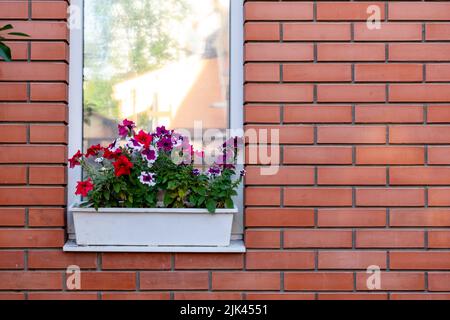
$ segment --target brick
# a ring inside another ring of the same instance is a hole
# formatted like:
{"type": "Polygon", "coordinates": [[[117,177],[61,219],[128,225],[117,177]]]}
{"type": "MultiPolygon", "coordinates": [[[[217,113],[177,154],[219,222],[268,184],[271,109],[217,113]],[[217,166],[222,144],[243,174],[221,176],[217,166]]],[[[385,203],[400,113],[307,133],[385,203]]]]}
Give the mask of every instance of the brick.
{"type": "Polygon", "coordinates": [[[316,273],[308,272],[302,273],[285,273],[285,290],[290,291],[351,291],[353,288],[353,273],[332,273],[314,272],[316,273]]]}
{"type": "Polygon", "coordinates": [[[29,208],[28,221],[29,226],[34,227],[60,227],[65,226],[65,210],[58,208],[29,208]]]}
{"type": "Polygon", "coordinates": [[[46,101],[59,102],[68,101],[68,88],[67,84],[59,83],[30,83],[30,97],[31,101],[46,101]]]}
{"type": "Polygon", "coordinates": [[[284,233],[284,248],[352,248],[352,231],[336,230],[285,230],[284,233]]]}
{"type": "Polygon", "coordinates": [[[29,183],[33,185],[60,185],[66,183],[66,168],[61,166],[62,167],[49,166],[43,167],[45,166],[34,166],[29,168],[29,183]]]}
{"type": "Polygon", "coordinates": [[[271,64],[251,63],[245,65],[245,81],[250,82],[254,81],[267,82],[276,82],[280,81],[280,66],[277,64],[271,64]]]}
{"type": "Polygon", "coordinates": [[[67,127],[64,125],[30,125],[30,143],[67,143],[67,127]]]}
{"type": "Polygon", "coordinates": [[[28,229],[0,229],[0,248],[48,248],[52,247],[59,248],[64,245],[64,237],[65,235],[64,230],[60,230],[48,229],[49,230],[41,229],[37,230],[37,229],[32,230],[28,229]]]}
{"type": "Polygon", "coordinates": [[[338,301],[353,300],[388,300],[388,294],[372,293],[319,293],[318,296],[318,300],[338,301]]]}
{"type": "Polygon", "coordinates": [[[411,207],[418,206],[425,206],[425,193],[423,189],[397,188],[375,188],[371,189],[356,189],[356,206],[390,206],[394,207],[399,206],[411,207]]]}
{"type": "MultiPolygon", "coordinates": [[[[10,23],[14,25],[14,30],[17,32],[22,32],[28,34],[32,40],[68,40],[69,34],[69,30],[67,26],[66,22],[54,21],[15,21],[10,23]]],[[[23,37],[10,37],[10,39],[19,40],[23,40],[23,37]]]]}
{"type": "Polygon", "coordinates": [[[67,8],[68,4],[64,1],[34,1],[32,4],[32,8],[31,15],[32,19],[57,19],[59,20],[66,19],[68,15],[67,12],[67,8]]]}
{"type": "Polygon", "coordinates": [[[390,86],[389,100],[393,102],[448,102],[450,99],[450,86],[446,84],[429,84],[425,85],[419,84],[401,85],[403,84],[394,85],[394,84],[390,86]]]}
{"type": "Polygon", "coordinates": [[[0,163],[33,163],[58,164],[62,164],[66,162],[66,147],[62,146],[32,146],[0,146],[0,163]]]}
{"type": "Polygon", "coordinates": [[[273,126],[251,125],[247,125],[245,128],[245,135],[249,143],[256,144],[314,144],[314,130],[313,126],[273,126]]]}
{"type": "Polygon", "coordinates": [[[67,64],[63,63],[33,62],[34,63],[22,62],[15,62],[11,63],[5,62],[0,62],[0,80],[9,81],[68,81],[68,68],[67,64]]]}
{"type": "Polygon", "coordinates": [[[423,66],[420,64],[357,64],[355,67],[355,81],[358,82],[419,82],[423,80],[423,66]]]}
{"type": "Polygon", "coordinates": [[[263,22],[265,23],[246,23],[244,27],[245,39],[247,41],[280,41],[280,23],[269,23],[263,22]]]}
{"type": "Polygon", "coordinates": [[[222,290],[226,291],[235,290],[249,290],[253,291],[276,290],[280,290],[280,274],[276,272],[213,272],[212,277],[212,290],[222,290]]]}
{"type": "Polygon", "coordinates": [[[321,207],[326,206],[351,206],[352,202],[352,193],[351,189],[347,188],[286,188],[284,194],[284,204],[287,206],[317,206],[321,207]]]}
{"type": "Polygon", "coordinates": [[[314,169],[309,167],[277,167],[277,173],[273,175],[268,175],[261,171],[262,167],[247,167],[246,185],[314,185],[314,169]]]}
{"type": "Polygon", "coordinates": [[[248,165],[280,165],[280,156],[281,146],[274,144],[271,145],[250,145],[246,146],[245,159],[245,163],[248,165]]]}
{"type": "Polygon", "coordinates": [[[324,63],[322,64],[287,64],[283,65],[283,81],[286,82],[350,82],[352,79],[352,74],[351,65],[347,64],[334,64],[324,63]]]}
{"type": "Polygon", "coordinates": [[[31,59],[34,61],[38,60],[55,61],[69,61],[69,50],[68,45],[64,42],[33,42],[31,45],[31,59]]]}
{"type": "Polygon", "coordinates": [[[352,110],[351,106],[319,106],[313,105],[307,106],[300,105],[296,106],[284,106],[284,122],[287,123],[352,123],[352,110]]]}
{"type": "Polygon", "coordinates": [[[384,102],[386,98],[386,92],[385,85],[361,85],[363,84],[355,85],[354,84],[348,85],[343,85],[345,84],[337,85],[324,84],[322,85],[318,85],[318,94],[317,98],[319,102],[384,102]]]}
{"type": "Polygon", "coordinates": [[[313,102],[313,85],[295,84],[245,84],[245,100],[248,102],[313,102]]]}
{"type": "Polygon", "coordinates": [[[318,269],[359,269],[366,270],[369,266],[373,265],[377,265],[382,269],[386,269],[386,253],[381,251],[319,251],[318,269]]]}
{"type": "Polygon", "coordinates": [[[0,251],[0,270],[3,269],[23,269],[24,267],[25,256],[23,251],[0,251]]]}
{"type": "Polygon", "coordinates": [[[247,208],[245,212],[246,222],[246,227],[303,227],[314,226],[314,210],[310,209],[289,209],[283,208],[279,209],[275,208],[247,208]]]}
{"type": "Polygon", "coordinates": [[[433,165],[444,164],[450,164],[450,147],[429,147],[428,150],[428,163],[433,165]]]}
{"type": "Polygon", "coordinates": [[[0,185],[15,184],[26,184],[27,180],[27,171],[26,167],[20,166],[0,166],[0,185]]]}
{"type": "Polygon", "coordinates": [[[281,236],[280,231],[276,230],[247,230],[245,234],[245,244],[247,248],[253,248],[255,249],[260,248],[264,248],[271,249],[280,248],[281,242],[281,236]]]}
{"type": "Polygon", "coordinates": [[[11,292],[8,292],[4,293],[0,293],[0,298],[2,301],[5,300],[13,300],[11,301],[20,300],[25,300],[25,294],[23,293],[11,292]]]}
{"type": "Polygon", "coordinates": [[[386,185],[386,175],[387,173],[385,168],[377,167],[319,167],[318,170],[318,184],[321,185],[386,185]]]}
{"type": "Polygon", "coordinates": [[[426,80],[429,82],[446,82],[450,81],[450,64],[427,64],[426,67],[426,80]]]}
{"type": "Polygon", "coordinates": [[[385,147],[361,147],[356,147],[356,164],[361,165],[417,165],[425,163],[425,149],[422,147],[391,147],[393,146],[385,147]]]}
{"type": "Polygon", "coordinates": [[[386,226],[386,210],[380,209],[319,209],[318,214],[318,226],[321,227],[382,227],[386,226]]]}
{"type": "Polygon", "coordinates": [[[424,119],[424,108],[419,105],[358,105],[355,109],[355,119],[356,123],[423,123],[424,119]]]}
{"type": "Polygon", "coordinates": [[[428,191],[428,202],[429,206],[450,206],[450,188],[430,188],[428,191]]]}
{"type": "Polygon", "coordinates": [[[283,23],[283,40],[286,41],[349,41],[351,38],[351,29],[349,23],[283,23]]]}
{"type": "Polygon", "coordinates": [[[245,123],[280,123],[281,119],[280,110],[281,110],[279,106],[259,105],[247,105],[244,107],[245,117],[245,123]]]}
{"type": "Polygon", "coordinates": [[[26,143],[27,141],[27,127],[24,125],[0,125],[0,143],[26,143]]]}
{"type": "Polygon", "coordinates": [[[0,4],[0,19],[27,19],[28,17],[28,3],[24,1],[7,1],[3,0],[0,4]]]}
{"type": "MultiPolygon", "coordinates": [[[[13,61],[26,60],[28,59],[28,43],[26,42],[21,42],[13,41],[15,42],[7,41],[4,43],[9,47],[10,47],[12,55],[12,59],[13,61]]],[[[4,61],[4,59],[0,57],[0,61],[4,61]]]]}
{"type": "Polygon", "coordinates": [[[424,3],[416,2],[411,2],[399,3],[393,2],[395,3],[389,3],[389,20],[450,20],[450,3],[428,2],[424,3]]]}
{"type": "Polygon", "coordinates": [[[390,268],[394,270],[428,270],[439,269],[446,270],[450,269],[450,252],[390,252],[390,268]]]}
{"type": "Polygon", "coordinates": [[[244,4],[245,12],[245,20],[292,20],[313,20],[313,3],[291,2],[266,2],[262,1],[260,2],[248,2],[244,4]]]}
{"type": "Polygon", "coordinates": [[[437,272],[433,272],[428,274],[428,289],[431,291],[449,291],[450,289],[450,273],[437,272]]]}
{"type": "Polygon", "coordinates": [[[314,60],[314,48],[312,44],[294,43],[247,43],[245,46],[245,60],[248,61],[312,61],[314,60]]]}
{"type": "Polygon", "coordinates": [[[131,270],[135,269],[139,270],[152,269],[170,269],[171,265],[171,260],[169,254],[161,253],[102,253],[102,268],[106,270],[131,270]]]}
{"type": "Polygon", "coordinates": [[[389,45],[389,60],[392,61],[450,61],[450,44],[442,43],[420,43],[416,44],[412,43],[396,43],[389,45]]]}
{"type": "Polygon", "coordinates": [[[216,301],[221,300],[242,300],[242,294],[240,293],[228,292],[175,292],[174,295],[174,300],[212,300],[216,301]]]}
{"type": "Polygon", "coordinates": [[[428,231],[428,247],[431,248],[447,249],[450,248],[450,231],[444,230],[432,230],[428,231]]]}
{"type": "Polygon", "coordinates": [[[102,300],[170,300],[170,293],[168,292],[104,292],[100,295],[102,296],[102,300]]]}
{"type": "Polygon", "coordinates": [[[290,252],[272,251],[257,252],[248,252],[246,255],[246,269],[251,270],[291,270],[293,269],[300,270],[314,269],[315,263],[315,256],[314,252],[296,252],[288,251],[290,252]]]}
{"type": "Polygon", "coordinates": [[[85,272],[81,272],[81,291],[106,290],[116,291],[125,290],[136,290],[136,272],[108,272],[104,271],[100,272],[85,272]]]}
{"type": "Polygon", "coordinates": [[[320,126],[318,129],[318,143],[323,144],[382,144],[386,143],[386,127],[382,126],[320,126]]]}
{"type": "Polygon", "coordinates": [[[242,254],[197,254],[183,253],[175,254],[175,268],[178,269],[228,269],[242,269],[244,266],[244,258],[242,254]]]}
{"type": "Polygon", "coordinates": [[[155,271],[153,272],[141,272],[140,279],[140,288],[144,290],[204,290],[208,289],[208,272],[187,272],[183,271],[167,272],[159,272],[155,271]]]}
{"type": "Polygon", "coordinates": [[[346,21],[351,20],[367,20],[373,13],[367,13],[369,6],[374,5],[379,7],[381,15],[381,20],[384,20],[385,15],[384,14],[385,10],[384,9],[385,4],[381,2],[359,2],[355,3],[351,2],[317,2],[317,20],[342,20],[346,21]]]}
{"type": "Polygon", "coordinates": [[[417,300],[423,301],[421,300],[450,300],[450,294],[427,293],[426,293],[394,293],[390,294],[390,299],[393,300],[406,300],[410,301],[417,300]]]}
{"type": "Polygon", "coordinates": [[[62,273],[56,272],[36,272],[16,271],[12,272],[6,271],[8,272],[0,272],[0,289],[3,290],[62,290],[63,278],[62,273]]]}
{"type": "Polygon", "coordinates": [[[390,129],[390,139],[389,139],[391,143],[404,143],[417,144],[421,143],[426,144],[441,144],[450,143],[450,126],[391,126],[390,129]]]}
{"type": "Polygon", "coordinates": [[[24,104],[4,103],[0,103],[0,121],[9,122],[67,122],[67,106],[63,104],[24,104]]]}
{"type": "Polygon", "coordinates": [[[25,222],[25,209],[19,208],[0,208],[0,226],[5,227],[7,227],[24,226],[25,222]]]}
{"type": "Polygon", "coordinates": [[[362,43],[321,43],[317,45],[317,57],[318,61],[384,61],[386,57],[386,52],[384,44],[372,43],[368,44],[362,43]]]}
{"type": "Polygon", "coordinates": [[[418,23],[381,23],[381,29],[368,29],[366,23],[356,23],[354,27],[354,39],[357,41],[418,41],[422,40],[422,25],[418,23]]]}
{"type": "Polygon", "coordinates": [[[65,205],[65,188],[61,187],[7,187],[9,188],[3,187],[5,188],[0,188],[0,202],[4,205],[65,205]]]}
{"type": "Polygon", "coordinates": [[[319,147],[315,146],[313,147],[284,147],[284,163],[287,164],[352,164],[352,147],[319,147]]]}
{"type": "Polygon", "coordinates": [[[390,213],[390,226],[395,227],[446,227],[450,226],[450,209],[392,209],[390,213]]]}
{"type": "Polygon", "coordinates": [[[428,123],[450,123],[450,105],[441,105],[439,106],[428,106],[427,115],[427,119],[428,123]]]}
{"type": "Polygon", "coordinates": [[[359,248],[423,248],[425,244],[425,236],[423,231],[405,230],[356,230],[356,247],[359,248]]]}
{"type": "MultiPolygon", "coordinates": [[[[381,282],[380,280],[381,288],[378,290],[385,291],[404,291],[425,290],[425,277],[424,273],[414,272],[403,273],[399,272],[383,272],[380,274],[381,278],[381,282]]],[[[362,273],[356,273],[356,290],[368,291],[373,290],[367,286],[367,282],[372,274],[362,273]]]]}
{"type": "Polygon", "coordinates": [[[75,292],[28,292],[28,300],[41,300],[64,301],[70,301],[74,300],[76,301],[93,300],[97,300],[98,296],[97,293],[75,292]]]}
{"type": "Polygon", "coordinates": [[[26,84],[22,83],[11,83],[3,82],[5,83],[0,83],[0,100],[5,101],[26,101],[27,99],[27,88],[26,84]]]}
{"type": "Polygon", "coordinates": [[[426,25],[426,40],[430,41],[435,40],[450,40],[450,23],[429,23],[427,24],[426,25]]]}
{"type": "Polygon", "coordinates": [[[246,300],[256,300],[273,301],[280,300],[284,301],[289,300],[315,300],[315,294],[313,293],[284,293],[286,292],[280,293],[252,293],[250,292],[246,294],[246,300]]]}
{"type": "Polygon", "coordinates": [[[65,269],[69,266],[76,265],[84,269],[95,269],[97,266],[97,255],[94,253],[67,253],[60,251],[30,251],[28,254],[28,267],[31,269],[65,269]]]}
{"type": "Polygon", "coordinates": [[[390,184],[393,185],[450,185],[450,168],[446,167],[397,167],[395,168],[390,168],[390,184]]]}
{"type": "Polygon", "coordinates": [[[245,196],[246,194],[245,201],[246,205],[280,205],[281,199],[281,188],[268,188],[248,187],[245,191],[245,196]]]}

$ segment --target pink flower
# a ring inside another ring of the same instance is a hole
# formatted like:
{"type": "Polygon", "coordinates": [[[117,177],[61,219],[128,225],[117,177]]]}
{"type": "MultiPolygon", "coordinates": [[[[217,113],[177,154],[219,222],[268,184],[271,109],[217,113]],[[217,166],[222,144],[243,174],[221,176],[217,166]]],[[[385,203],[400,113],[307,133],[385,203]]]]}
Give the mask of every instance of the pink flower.
{"type": "Polygon", "coordinates": [[[134,122],[126,119],[122,122],[123,123],[118,125],[119,132],[119,136],[123,138],[124,138],[132,133],[134,128],[136,127],[134,122]]]}

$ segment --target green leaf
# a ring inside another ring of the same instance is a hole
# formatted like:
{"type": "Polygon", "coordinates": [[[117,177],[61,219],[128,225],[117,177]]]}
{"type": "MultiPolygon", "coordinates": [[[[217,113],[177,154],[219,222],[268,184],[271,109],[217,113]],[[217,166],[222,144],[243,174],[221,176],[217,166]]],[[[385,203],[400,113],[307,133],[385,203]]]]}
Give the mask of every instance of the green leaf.
{"type": "Polygon", "coordinates": [[[209,199],[208,201],[207,199],[206,206],[207,208],[210,213],[215,213],[216,209],[217,203],[215,200],[209,199]]]}
{"type": "Polygon", "coordinates": [[[24,33],[18,32],[11,32],[7,34],[10,35],[15,36],[26,37],[30,37],[29,35],[24,33]]]}
{"type": "Polygon", "coordinates": [[[227,198],[225,202],[226,208],[234,208],[234,203],[232,199],[231,198],[227,198]]]}
{"type": "Polygon", "coordinates": [[[4,44],[0,42],[0,57],[1,57],[6,61],[10,62],[11,60],[11,51],[9,47],[4,44]]]}
{"type": "Polygon", "coordinates": [[[120,184],[114,184],[114,186],[113,187],[115,192],[118,193],[119,193],[121,189],[120,184]]]}
{"type": "Polygon", "coordinates": [[[8,24],[0,28],[0,31],[4,31],[13,29],[13,26],[10,24],[8,24]]]}

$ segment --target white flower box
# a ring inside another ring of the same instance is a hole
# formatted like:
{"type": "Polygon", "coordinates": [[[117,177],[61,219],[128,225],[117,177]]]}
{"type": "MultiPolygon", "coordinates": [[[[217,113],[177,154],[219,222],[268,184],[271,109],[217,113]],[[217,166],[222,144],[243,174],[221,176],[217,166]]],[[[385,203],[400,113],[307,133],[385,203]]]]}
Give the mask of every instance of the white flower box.
{"type": "Polygon", "coordinates": [[[101,208],[97,211],[92,208],[85,208],[71,207],[73,216],[77,246],[180,246],[225,247],[230,245],[232,227],[234,214],[239,211],[236,209],[218,209],[213,215],[205,209],[167,209],[163,208],[147,209],[101,208]]]}

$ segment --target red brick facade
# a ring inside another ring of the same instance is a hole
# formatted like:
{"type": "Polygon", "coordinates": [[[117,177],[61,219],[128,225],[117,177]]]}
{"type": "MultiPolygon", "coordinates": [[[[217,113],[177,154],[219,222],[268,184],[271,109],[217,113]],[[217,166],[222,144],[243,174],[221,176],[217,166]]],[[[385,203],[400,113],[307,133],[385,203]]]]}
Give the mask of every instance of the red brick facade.
{"type": "Polygon", "coordinates": [[[249,165],[246,192],[246,254],[162,254],[64,253],[67,161],[69,34],[65,22],[68,1],[2,0],[0,4],[0,25],[12,22],[17,30],[31,34],[31,40],[12,41],[13,63],[0,63],[0,299],[107,299],[130,298],[155,299],[278,299],[450,299],[450,1],[339,1],[245,1],[245,119],[248,127],[280,129],[280,170],[276,176],[261,177],[257,165],[249,165]],[[65,288],[65,270],[70,264],[82,267],[82,292],[72,292],[65,288]],[[377,264],[382,270],[382,289],[377,292],[367,290],[366,267],[377,264]],[[381,7],[382,28],[369,31],[365,23],[369,4],[381,7]]]}

